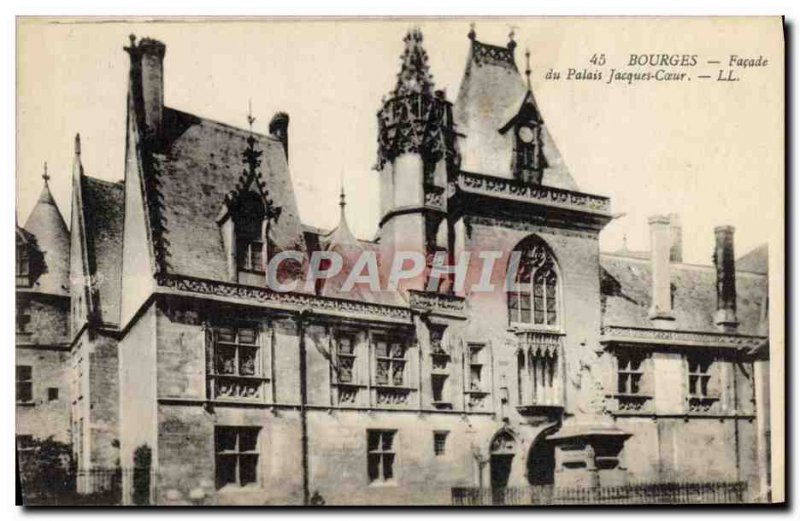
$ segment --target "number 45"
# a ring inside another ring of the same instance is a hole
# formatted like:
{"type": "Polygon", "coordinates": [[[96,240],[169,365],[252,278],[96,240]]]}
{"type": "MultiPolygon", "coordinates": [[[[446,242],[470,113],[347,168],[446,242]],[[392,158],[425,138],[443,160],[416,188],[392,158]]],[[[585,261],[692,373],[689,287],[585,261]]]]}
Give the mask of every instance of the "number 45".
{"type": "Polygon", "coordinates": [[[594,53],[589,61],[592,65],[601,66],[603,66],[606,62],[605,54],[604,53],[598,54],[594,53]]]}

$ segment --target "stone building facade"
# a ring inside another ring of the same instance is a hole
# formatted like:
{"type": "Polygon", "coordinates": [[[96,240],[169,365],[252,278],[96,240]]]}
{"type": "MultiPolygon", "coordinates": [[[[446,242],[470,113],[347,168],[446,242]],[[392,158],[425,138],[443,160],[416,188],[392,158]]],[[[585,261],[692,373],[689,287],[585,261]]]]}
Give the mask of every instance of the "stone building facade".
{"type": "MultiPolygon", "coordinates": [[[[448,504],[453,487],[501,488],[532,485],[590,487],[642,482],[746,481],[754,498],[768,494],[769,452],[766,251],[760,249],[736,260],[731,227],[717,227],[713,267],[682,263],[680,224],[675,215],[651,218],[651,251],[600,253],[597,237],[612,218],[609,198],[581,192],[563,160],[536,103],[527,71],[518,71],[513,38],[506,46],[489,45],[469,32],[469,57],[457,98],[451,102],[433,84],[419,30],[408,32],[397,84],[377,114],[381,217],[376,240],[355,239],[347,224],[343,194],[340,224],[331,232],[302,225],[289,176],[289,115],[277,113],[266,134],[229,126],[163,106],[166,45],[153,39],[131,40],[124,181],[110,184],[84,175],[78,141],[73,182],[70,271],[71,314],[63,316],[62,380],[70,382],[72,407],[61,410],[81,467],[134,466],[136,449],[151,448],[154,500],[159,504],[301,504],[323,500],[328,504],[448,504]],[[339,252],[351,270],[366,253],[376,254],[384,278],[397,253],[417,250],[429,261],[423,274],[389,291],[332,278],[324,282],[303,280],[308,259],[316,252],[339,252]],[[470,291],[452,276],[434,277],[438,260],[497,251],[493,271],[468,270],[465,285],[513,277],[514,290],[470,291]],[[266,287],[265,260],[298,251],[276,276],[294,290],[282,293],[266,287]]],[[[18,247],[38,232],[27,227],[18,231],[18,247]]]]}

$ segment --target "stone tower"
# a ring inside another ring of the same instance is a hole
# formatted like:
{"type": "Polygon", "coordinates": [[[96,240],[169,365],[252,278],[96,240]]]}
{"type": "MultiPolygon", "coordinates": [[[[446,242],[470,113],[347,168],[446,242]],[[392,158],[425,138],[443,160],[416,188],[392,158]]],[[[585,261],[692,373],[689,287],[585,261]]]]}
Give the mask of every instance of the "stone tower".
{"type": "MultiPolygon", "coordinates": [[[[448,252],[449,239],[445,193],[449,176],[458,163],[451,105],[445,98],[444,92],[435,90],[426,52],[422,46],[423,36],[419,29],[411,29],[404,38],[405,45],[396,86],[378,112],[378,156],[376,168],[380,173],[381,201],[380,239],[382,263],[384,267],[390,266],[396,252],[407,251],[424,253],[429,266],[436,252],[448,252]]],[[[420,276],[408,285],[406,289],[423,289],[425,278],[420,276]]]]}

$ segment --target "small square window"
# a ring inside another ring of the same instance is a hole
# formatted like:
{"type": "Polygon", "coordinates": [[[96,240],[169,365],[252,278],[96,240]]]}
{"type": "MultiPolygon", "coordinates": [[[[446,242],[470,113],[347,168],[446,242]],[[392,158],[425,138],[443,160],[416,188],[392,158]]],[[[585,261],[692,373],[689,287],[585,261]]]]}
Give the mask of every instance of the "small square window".
{"type": "Polygon", "coordinates": [[[59,399],[59,389],[55,387],[49,387],[47,390],[48,401],[54,401],[59,399]]]}
{"type": "Polygon", "coordinates": [[[433,435],[433,441],[434,455],[439,456],[444,455],[446,451],[446,442],[448,434],[448,431],[435,431],[433,435]]]}

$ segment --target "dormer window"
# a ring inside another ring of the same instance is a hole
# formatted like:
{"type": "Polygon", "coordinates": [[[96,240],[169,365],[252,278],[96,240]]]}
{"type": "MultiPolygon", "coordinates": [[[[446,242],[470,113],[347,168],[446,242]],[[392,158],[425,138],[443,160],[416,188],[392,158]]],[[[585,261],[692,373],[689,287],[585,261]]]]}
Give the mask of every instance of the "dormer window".
{"type": "Polygon", "coordinates": [[[259,240],[249,240],[246,238],[237,238],[237,251],[239,257],[237,261],[238,268],[241,270],[259,272],[264,272],[263,252],[264,242],[259,240]]]}
{"type": "Polygon", "coordinates": [[[516,179],[528,184],[540,184],[542,179],[544,156],[542,152],[542,129],[540,125],[533,121],[530,121],[519,124],[515,129],[514,144],[514,155],[512,168],[516,179]]]}
{"type": "Polygon", "coordinates": [[[233,212],[234,232],[236,239],[236,260],[238,271],[264,273],[266,268],[265,247],[263,232],[263,225],[265,213],[264,204],[260,196],[252,192],[247,192],[240,195],[233,212]]]}
{"type": "Polygon", "coordinates": [[[544,170],[548,166],[544,151],[545,130],[542,118],[529,91],[519,105],[517,113],[511,118],[499,129],[500,133],[506,135],[511,141],[512,150],[511,165],[511,171],[515,179],[526,184],[541,184],[544,170]]]}

